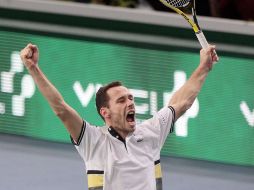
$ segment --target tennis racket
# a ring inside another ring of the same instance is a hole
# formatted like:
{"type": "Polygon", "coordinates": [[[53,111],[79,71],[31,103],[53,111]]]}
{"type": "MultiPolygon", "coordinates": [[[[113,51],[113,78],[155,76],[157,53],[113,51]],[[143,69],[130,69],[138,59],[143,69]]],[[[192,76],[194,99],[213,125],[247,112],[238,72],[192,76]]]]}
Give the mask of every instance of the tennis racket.
{"type": "MultiPolygon", "coordinates": [[[[195,0],[158,0],[162,3],[167,7],[173,10],[180,15],[182,15],[186,21],[190,24],[196,35],[199,41],[199,42],[204,49],[208,48],[209,45],[198,23],[196,12],[196,9],[195,0]],[[185,13],[179,8],[184,9],[185,12],[192,12],[193,20],[186,14],[188,13],[185,13]]],[[[214,53],[216,54],[215,50],[214,53]]]]}

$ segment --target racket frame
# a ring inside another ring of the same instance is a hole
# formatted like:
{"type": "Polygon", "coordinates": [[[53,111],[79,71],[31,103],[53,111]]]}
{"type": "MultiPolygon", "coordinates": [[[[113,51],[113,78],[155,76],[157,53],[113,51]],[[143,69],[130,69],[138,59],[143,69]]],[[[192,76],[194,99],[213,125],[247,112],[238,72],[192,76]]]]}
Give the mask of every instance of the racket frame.
{"type": "Polygon", "coordinates": [[[208,48],[209,45],[198,23],[197,17],[196,15],[196,11],[195,0],[191,0],[193,1],[189,2],[193,4],[192,8],[192,12],[193,20],[186,14],[178,8],[177,8],[173,6],[165,0],[158,0],[167,7],[173,10],[180,15],[184,17],[185,20],[189,23],[196,35],[200,44],[201,44],[202,48],[208,48]]]}

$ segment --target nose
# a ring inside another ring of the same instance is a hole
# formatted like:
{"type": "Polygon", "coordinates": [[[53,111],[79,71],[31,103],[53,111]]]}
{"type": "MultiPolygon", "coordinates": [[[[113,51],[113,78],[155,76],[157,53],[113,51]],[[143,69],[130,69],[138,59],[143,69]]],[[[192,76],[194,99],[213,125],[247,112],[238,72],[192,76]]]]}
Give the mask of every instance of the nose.
{"type": "Polygon", "coordinates": [[[127,104],[128,108],[132,109],[133,107],[134,109],[134,104],[135,106],[134,101],[135,100],[129,99],[128,98],[127,104]]]}

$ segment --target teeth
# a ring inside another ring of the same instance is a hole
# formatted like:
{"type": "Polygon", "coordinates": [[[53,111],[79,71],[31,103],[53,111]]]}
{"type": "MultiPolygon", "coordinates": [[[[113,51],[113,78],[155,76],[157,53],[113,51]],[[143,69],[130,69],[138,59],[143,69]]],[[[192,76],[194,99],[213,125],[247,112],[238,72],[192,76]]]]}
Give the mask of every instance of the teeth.
{"type": "Polygon", "coordinates": [[[131,111],[127,114],[134,114],[134,111],[131,111]]]}

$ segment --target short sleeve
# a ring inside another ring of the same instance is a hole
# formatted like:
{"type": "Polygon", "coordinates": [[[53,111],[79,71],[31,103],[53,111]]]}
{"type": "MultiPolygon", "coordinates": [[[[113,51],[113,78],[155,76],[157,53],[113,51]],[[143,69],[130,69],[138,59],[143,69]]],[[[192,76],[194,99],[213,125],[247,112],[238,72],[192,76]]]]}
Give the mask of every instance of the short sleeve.
{"type": "Polygon", "coordinates": [[[100,138],[102,134],[100,127],[97,127],[89,124],[88,122],[84,121],[82,129],[79,137],[76,143],[71,137],[72,142],[80,155],[85,162],[86,162],[91,159],[92,155],[94,155],[95,147],[99,142],[100,138]]]}
{"type": "Polygon", "coordinates": [[[173,107],[171,106],[167,107],[165,107],[160,110],[157,114],[156,118],[159,120],[160,128],[159,132],[160,138],[160,147],[162,147],[165,142],[166,139],[169,133],[172,133],[174,129],[175,115],[175,111],[173,107]]]}
{"type": "Polygon", "coordinates": [[[164,144],[167,137],[169,133],[173,132],[174,128],[175,116],[175,112],[174,108],[170,106],[171,107],[165,107],[160,110],[151,118],[147,120],[146,120],[139,125],[139,131],[140,129],[144,135],[145,133],[148,137],[149,135],[150,140],[154,140],[155,147],[159,148],[159,150],[161,149],[164,144]]]}

